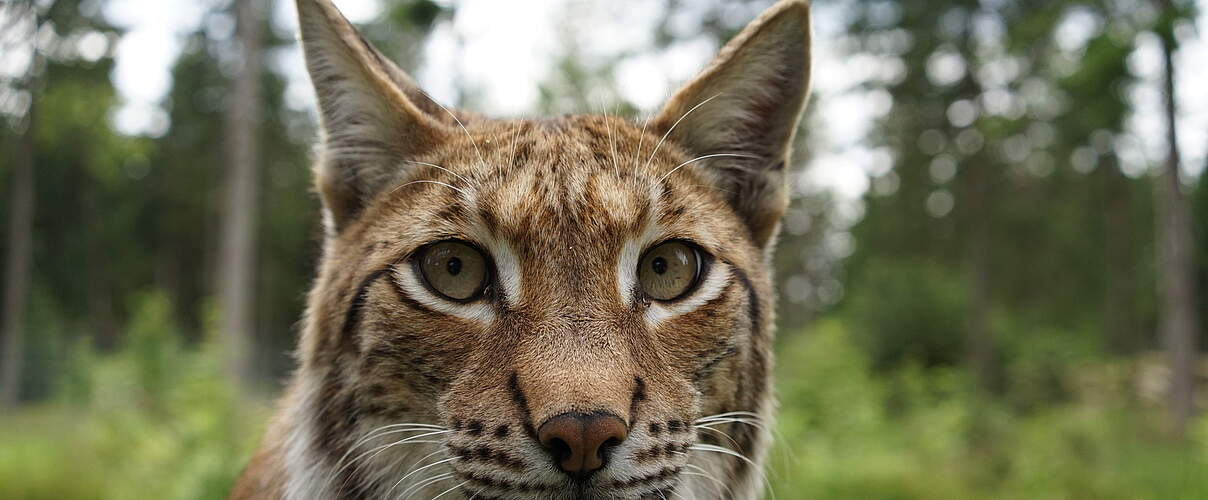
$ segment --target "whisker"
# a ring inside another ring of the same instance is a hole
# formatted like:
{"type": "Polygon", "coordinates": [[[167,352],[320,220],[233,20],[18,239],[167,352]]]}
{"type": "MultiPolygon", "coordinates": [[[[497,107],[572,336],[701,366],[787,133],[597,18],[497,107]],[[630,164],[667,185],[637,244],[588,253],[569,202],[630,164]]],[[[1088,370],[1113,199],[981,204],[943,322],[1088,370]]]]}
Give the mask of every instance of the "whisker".
{"type": "Polygon", "coordinates": [[[443,182],[430,180],[415,180],[402,184],[390,192],[393,193],[403,188],[413,184],[427,183],[439,185],[453,189],[464,196],[469,197],[469,195],[466,191],[443,182]]]}
{"type": "Polygon", "coordinates": [[[681,168],[689,164],[702,160],[718,157],[730,157],[753,158],[758,158],[751,155],[738,154],[732,153],[718,153],[697,157],[680,164],[662,176],[657,182],[660,183],[681,168]]]}
{"type": "Polygon", "coordinates": [[[436,500],[448,493],[469,483],[469,481],[465,481],[452,487],[435,496],[430,500],[436,500]]]}
{"type": "Polygon", "coordinates": [[[602,118],[606,127],[613,153],[612,158],[614,166],[614,173],[619,175],[619,168],[617,167],[615,147],[612,134],[611,125],[608,119],[608,114],[602,97],[597,102],[599,109],[600,115],[602,118]]]}
{"type": "MultiPolygon", "coordinates": [[[[358,462],[363,458],[371,454],[368,461],[370,461],[381,453],[390,448],[395,446],[412,442],[420,438],[435,435],[451,433],[451,430],[435,431],[417,435],[376,447],[359,455],[347,463],[343,465],[340,469],[336,471],[336,476],[348,467],[358,462]]],[[[432,443],[441,444],[438,441],[418,441],[422,443],[432,443]]]]}
{"type": "Polygon", "coordinates": [[[716,421],[708,422],[701,424],[694,424],[698,427],[702,427],[711,428],[715,426],[733,423],[748,425],[756,428],[760,430],[767,430],[764,424],[750,420],[740,419],[725,419],[716,421]]]}
{"type": "Polygon", "coordinates": [[[449,472],[436,475],[425,479],[416,483],[400,493],[399,497],[405,499],[412,497],[410,496],[427,486],[455,476],[454,472],[449,472]]]}
{"type": "Polygon", "coordinates": [[[481,164],[485,166],[486,164],[485,160],[475,140],[468,130],[457,116],[446,107],[421,89],[417,89],[420,93],[447,113],[451,117],[452,117],[470,140],[480,160],[481,164]]]}
{"type": "Polygon", "coordinates": [[[434,168],[444,171],[451,174],[460,180],[469,184],[470,182],[467,178],[447,168],[434,164],[420,161],[410,160],[405,160],[406,162],[411,163],[417,164],[434,168]]]}
{"type": "Polygon", "coordinates": [[[762,422],[758,419],[747,417],[716,417],[714,418],[698,420],[697,423],[715,423],[720,422],[724,423],[731,422],[742,422],[762,425],[762,422]]]}
{"type": "Polygon", "coordinates": [[[752,412],[746,411],[733,411],[729,412],[718,414],[704,416],[696,420],[698,421],[718,417],[744,416],[759,419],[764,418],[760,415],[752,412]]]}
{"type": "Polygon", "coordinates": [[[366,435],[351,446],[354,448],[366,441],[380,435],[379,432],[391,429],[402,428],[406,428],[409,430],[447,430],[445,427],[426,424],[402,423],[397,423],[380,426],[366,433],[366,435]]]}
{"type": "Polygon", "coordinates": [[[645,134],[645,130],[646,130],[652,116],[647,116],[643,123],[640,135],[639,142],[637,149],[635,153],[633,161],[635,168],[640,160],[640,155],[642,147],[644,142],[645,134]]]}
{"type": "Polygon", "coordinates": [[[742,448],[731,436],[723,431],[706,426],[700,425],[695,426],[698,429],[710,431],[719,434],[735,445],[735,448],[742,448]]]}
{"type": "MultiPolygon", "coordinates": [[[[695,476],[707,479],[715,483],[714,490],[717,494],[719,498],[729,498],[733,496],[730,487],[716,478],[704,473],[698,472],[682,471],[680,474],[687,476],[695,476]],[[728,495],[722,495],[723,491],[722,492],[723,487],[726,493],[731,493],[728,495]]],[[[703,470],[703,468],[697,467],[698,469],[703,470]]]]}
{"type": "MultiPolygon", "coordinates": [[[[387,497],[405,480],[413,475],[429,468],[449,462],[457,460],[459,457],[451,457],[451,458],[440,460],[431,464],[423,466],[409,472],[399,479],[382,497],[387,497]]],[[[443,448],[422,458],[416,462],[416,466],[428,458],[439,453],[446,452],[443,448]]]]}
{"type": "Polygon", "coordinates": [[[743,454],[733,450],[724,447],[705,444],[696,444],[689,447],[690,450],[709,452],[717,453],[734,457],[739,459],[750,465],[752,469],[758,471],[763,483],[771,494],[773,499],[775,499],[775,494],[771,489],[771,483],[766,474],[755,462],[743,454]]]}
{"type": "Polygon", "coordinates": [[[653,158],[661,147],[665,140],[678,125],[685,118],[697,109],[721,95],[723,93],[718,93],[704,100],[692,108],[674,122],[672,126],[665,132],[647,160],[644,170],[649,168],[649,166],[653,158]]]}
{"type": "MultiPolygon", "coordinates": [[[[514,171],[516,167],[515,163],[516,155],[516,142],[520,126],[518,121],[514,126],[512,138],[510,146],[510,154],[511,158],[510,163],[514,171]]],[[[502,174],[501,170],[500,172],[501,176],[502,174]]]]}
{"type": "MultiPolygon", "coordinates": [[[[395,442],[374,453],[367,461],[370,461],[394,445],[405,444],[400,442],[395,442]]],[[[434,444],[438,445],[443,444],[442,442],[430,440],[419,440],[410,442],[410,444],[434,444]]],[[[351,475],[341,483],[341,489],[346,486],[351,478],[351,475]]],[[[355,464],[355,461],[344,465],[341,470],[349,467],[355,464]]],[[[332,481],[340,471],[338,471],[332,475],[332,481]]]]}
{"type": "Polygon", "coordinates": [[[699,423],[708,423],[722,421],[740,421],[757,423],[762,424],[762,418],[742,416],[727,416],[725,417],[711,417],[699,419],[694,422],[699,423]]]}
{"type": "Polygon", "coordinates": [[[446,430],[445,428],[428,424],[404,423],[397,423],[380,426],[366,433],[366,435],[351,445],[346,453],[335,464],[336,470],[330,474],[327,482],[334,481],[337,476],[346,467],[345,462],[361,445],[373,439],[383,436],[405,432],[427,432],[433,430],[446,430]],[[386,432],[391,429],[396,430],[386,432]]]}
{"type": "MultiPolygon", "coordinates": [[[[677,489],[672,492],[673,494],[681,499],[685,500],[689,500],[689,497],[686,496],[677,489]]],[[[690,488],[689,490],[687,490],[692,496],[691,495],[691,500],[696,500],[695,493],[691,492],[690,488]]]]}
{"type": "Polygon", "coordinates": [[[609,136],[611,146],[612,154],[612,159],[614,166],[614,174],[619,176],[619,168],[618,164],[617,155],[616,145],[612,131],[611,123],[608,119],[607,113],[605,119],[606,126],[609,136]]]}
{"type": "Polygon", "coordinates": [[[725,454],[742,460],[753,467],[757,467],[756,463],[744,455],[733,450],[719,446],[704,444],[695,444],[688,447],[691,450],[711,452],[725,454]]]}

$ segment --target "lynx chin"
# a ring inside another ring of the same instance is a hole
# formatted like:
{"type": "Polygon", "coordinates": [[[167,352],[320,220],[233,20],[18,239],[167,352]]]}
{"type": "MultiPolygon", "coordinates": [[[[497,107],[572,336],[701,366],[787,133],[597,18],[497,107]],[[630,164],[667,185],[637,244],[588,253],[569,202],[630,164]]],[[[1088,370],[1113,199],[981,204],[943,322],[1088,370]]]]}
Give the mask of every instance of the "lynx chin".
{"type": "Polygon", "coordinates": [[[774,407],[771,380],[774,294],[770,258],[788,198],[786,181],[790,149],[808,93],[810,70],[809,6],[804,0],[784,0],[774,5],[731,40],[702,72],[672,95],[662,109],[647,119],[586,115],[533,119],[493,119],[441,106],[357,33],[329,0],[297,0],[301,42],[317,96],[322,133],[314,178],[324,209],[325,239],[297,350],[298,365],[265,438],[231,493],[231,499],[464,499],[488,500],[757,499],[767,486],[762,469],[774,407]]]}

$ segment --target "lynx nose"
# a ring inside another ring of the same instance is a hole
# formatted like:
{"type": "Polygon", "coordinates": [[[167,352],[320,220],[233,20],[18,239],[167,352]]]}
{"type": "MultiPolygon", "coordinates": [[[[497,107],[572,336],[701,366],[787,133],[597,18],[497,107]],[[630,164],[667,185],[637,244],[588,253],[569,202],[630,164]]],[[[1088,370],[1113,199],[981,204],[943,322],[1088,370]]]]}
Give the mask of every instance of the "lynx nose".
{"type": "Polygon", "coordinates": [[[581,478],[594,471],[602,468],[610,451],[627,438],[627,425],[618,417],[610,413],[565,413],[551,418],[541,425],[537,434],[541,444],[553,458],[562,471],[577,478],[581,478]]]}

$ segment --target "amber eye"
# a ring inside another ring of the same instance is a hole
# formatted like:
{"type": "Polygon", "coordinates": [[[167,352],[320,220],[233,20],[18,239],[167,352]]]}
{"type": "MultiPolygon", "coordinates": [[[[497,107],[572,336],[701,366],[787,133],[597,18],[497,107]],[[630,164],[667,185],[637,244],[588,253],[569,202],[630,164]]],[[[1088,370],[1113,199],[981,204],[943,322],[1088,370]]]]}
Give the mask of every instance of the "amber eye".
{"type": "Polygon", "coordinates": [[[689,292],[700,278],[702,267],[702,257],[695,248],[679,241],[670,241],[661,244],[647,251],[640,260],[638,272],[638,280],[643,292],[652,299],[665,301],[677,299],[689,292]]]}
{"type": "Polygon", "coordinates": [[[486,259],[481,252],[467,244],[457,241],[443,241],[425,247],[419,255],[416,265],[423,278],[432,289],[450,299],[458,301],[466,301],[476,298],[482,294],[487,282],[488,270],[486,259]]]}

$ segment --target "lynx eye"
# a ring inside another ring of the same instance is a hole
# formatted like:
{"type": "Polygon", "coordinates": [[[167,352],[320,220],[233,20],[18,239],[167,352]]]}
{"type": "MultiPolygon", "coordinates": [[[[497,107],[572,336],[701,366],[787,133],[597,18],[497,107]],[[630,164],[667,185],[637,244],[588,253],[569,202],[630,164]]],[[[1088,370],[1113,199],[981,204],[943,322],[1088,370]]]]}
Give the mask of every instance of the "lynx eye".
{"type": "Polygon", "coordinates": [[[658,245],[646,252],[640,260],[638,272],[638,281],[643,292],[652,299],[666,301],[678,299],[688,293],[698,283],[702,269],[702,257],[696,248],[680,241],[670,241],[658,245]]]}
{"type": "Polygon", "coordinates": [[[447,298],[458,301],[466,301],[476,298],[482,294],[487,282],[488,270],[486,259],[481,252],[469,245],[458,241],[443,241],[427,246],[422,250],[415,264],[419,272],[430,288],[447,298]]]}

